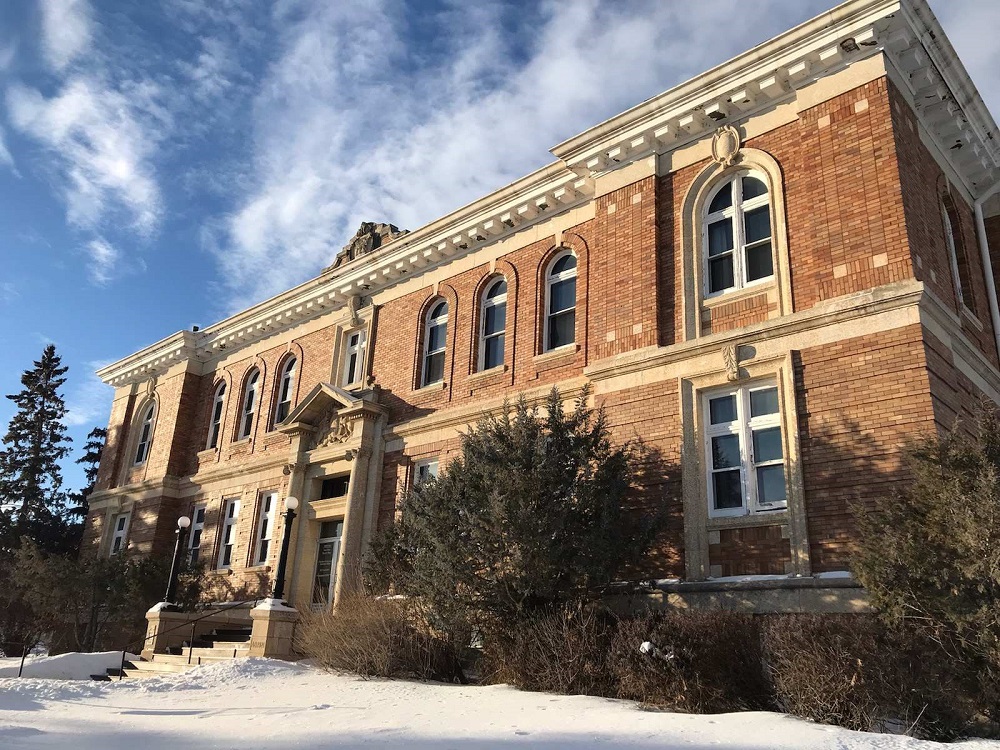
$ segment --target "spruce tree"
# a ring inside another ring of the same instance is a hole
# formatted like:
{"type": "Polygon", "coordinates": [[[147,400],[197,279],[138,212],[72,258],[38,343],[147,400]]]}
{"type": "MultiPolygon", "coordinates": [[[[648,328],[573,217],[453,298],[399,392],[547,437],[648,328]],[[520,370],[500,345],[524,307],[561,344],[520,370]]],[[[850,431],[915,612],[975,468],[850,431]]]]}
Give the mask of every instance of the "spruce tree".
{"type": "Polygon", "coordinates": [[[107,437],[107,429],[96,427],[87,434],[87,441],[84,445],[84,454],[75,462],[83,466],[87,483],[86,487],[70,494],[69,514],[80,519],[86,518],[88,510],[88,497],[93,492],[96,482],[101,456],[107,437]]]}
{"type": "Polygon", "coordinates": [[[6,396],[18,406],[10,422],[0,450],[0,503],[9,532],[33,539],[48,549],[62,547],[66,530],[64,517],[67,503],[59,462],[68,455],[70,439],[63,421],[67,410],[59,389],[65,381],[64,376],[68,368],[63,367],[53,345],[48,345],[32,369],[25,371],[21,378],[22,391],[6,396]]]}

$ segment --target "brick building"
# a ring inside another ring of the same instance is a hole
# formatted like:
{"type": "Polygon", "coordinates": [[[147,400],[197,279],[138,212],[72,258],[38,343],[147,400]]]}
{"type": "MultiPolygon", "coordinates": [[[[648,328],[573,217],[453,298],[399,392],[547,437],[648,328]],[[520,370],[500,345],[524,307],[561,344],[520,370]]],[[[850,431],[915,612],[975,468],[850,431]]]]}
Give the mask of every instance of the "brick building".
{"type": "Polygon", "coordinates": [[[459,432],[482,412],[520,394],[539,400],[555,384],[569,400],[590,383],[594,403],[605,405],[618,440],[641,437],[657,456],[643,472],[642,500],[666,508],[670,521],[644,573],[664,595],[704,603],[728,601],[759,609],[856,609],[864,598],[849,574],[852,501],[875,501],[901,478],[900,450],[907,438],[951,427],[982,395],[1000,403],[1000,326],[993,254],[1000,253],[1000,144],[997,127],[925,0],[850,0],[831,11],[555,147],[553,164],[410,233],[385,224],[365,224],[328,269],[312,280],[203,330],[179,332],[99,371],[116,390],[84,544],[96,554],[167,552],[180,514],[194,519],[187,547],[222,580],[251,594],[270,580],[278,552],[285,496],[303,501],[292,538],[288,599],[299,608],[328,601],[350,586],[369,539],[394,516],[399,488],[437,470],[459,447],[459,432]]]}

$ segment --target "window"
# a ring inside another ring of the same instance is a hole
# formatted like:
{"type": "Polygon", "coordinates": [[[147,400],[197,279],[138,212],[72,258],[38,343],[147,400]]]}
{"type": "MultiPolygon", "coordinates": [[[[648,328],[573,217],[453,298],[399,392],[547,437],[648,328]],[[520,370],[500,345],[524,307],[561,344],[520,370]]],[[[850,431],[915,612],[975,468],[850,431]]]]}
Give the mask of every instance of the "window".
{"type": "Polygon", "coordinates": [[[321,485],[320,499],[340,498],[348,495],[349,483],[349,475],[342,475],[342,476],[323,478],[321,485]]]}
{"type": "Polygon", "coordinates": [[[246,382],[241,412],[241,418],[238,439],[243,439],[249,437],[253,429],[255,415],[257,407],[259,382],[260,378],[260,370],[254,369],[248,378],[246,382]]]}
{"type": "Polygon", "coordinates": [[[145,411],[140,426],[139,435],[134,462],[136,466],[143,464],[148,458],[151,441],[155,409],[155,403],[151,403],[145,411]]]}
{"type": "Polygon", "coordinates": [[[116,515],[113,524],[113,531],[110,550],[110,556],[114,556],[124,549],[128,528],[130,514],[126,512],[116,515]]]}
{"type": "Polygon", "coordinates": [[[364,371],[364,353],[366,342],[366,333],[362,330],[355,330],[347,333],[345,337],[346,342],[344,360],[344,368],[342,381],[345,387],[361,385],[364,371]]]}
{"type": "Polygon", "coordinates": [[[215,392],[212,411],[212,420],[209,432],[208,449],[213,449],[217,447],[221,430],[224,407],[226,387],[226,383],[220,383],[215,392]]]}
{"type": "Polygon", "coordinates": [[[783,443],[780,420],[778,390],[774,385],[741,388],[725,393],[709,394],[705,399],[705,430],[708,490],[711,516],[736,516],[783,509],[787,506],[783,443]]]}
{"type": "Polygon", "coordinates": [[[257,533],[256,553],[254,557],[254,565],[262,565],[266,564],[270,550],[271,539],[273,534],[275,509],[277,504],[277,492],[268,492],[262,494],[260,498],[260,510],[257,533]]]}
{"type": "Polygon", "coordinates": [[[446,341],[447,339],[448,303],[443,300],[432,305],[426,321],[424,343],[423,370],[421,384],[425,386],[443,381],[444,377],[446,341]]]}
{"type": "Polygon", "coordinates": [[[321,609],[332,602],[335,589],[337,566],[339,559],[344,524],[343,520],[322,522],[320,527],[312,604],[314,609],[321,609]]]}
{"type": "Polygon", "coordinates": [[[752,172],[742,171],[714,191],[706,211],[704,233],[707,294],[717,294],[728,290],[741,288],[774,276],[774,268],[769,193],[763,176],[752,172]]]}
{"type": "Polygon", "coordinates": [[[205,505],[197,505],[192,512],[192,519],[188,541],[188,557],[189,565],[193,566],[199,563],[201,544],[205,521],[206,511],[207,509],[205,505]]]}
{"type": "Polygon", "coordinates": [[[419,486],[432,479],[436,479],[438,475],[439,460],[435,459],[416,461],[414,475],[414,485],[419,486]]]}
{"type": "Polygon", "coordinates": [[[549,351],[575,343],[575,316],[576,294],[577,258],[572,252],[567,251],[555,257],[548,271],[546,279],[546,315],[544,335],[544,350],[549,351]]]}
{"type": "Polygon", "coordinates": [[[274,420],[274,424],[278,424],[284,421],[290,413],[295,381],[297,361],[294,357],[290,357],[283,366],[280,377],[278,391],[274,420]]]}
{"type": "Polygon", "coordinates": [[[946,201],[941,204],[946,243],[951,264],[955,290],[958,302],[971,311],[974,304],[972,293],[971,277],[968,259],[959,229],[959,218],[954,206],[950,201],[946,201]]]}
{"type": "Polygon", "coordinates": [[[507,286],[506,281],[502,277],[492,282],[487,288],[483,298],[481,313],[481,326],[479,348],[479,370],[484,371],[503,365],[504,359],[504,345],[506,321],[507,286]]]}
{"type": "Polygon", "coordinates": [[[217,568],[229,568],[232,562],[236,536],[236,527],[240,505],[240,498],[231,498],[224,501],[220,541],[220,548],[217,568]]]}

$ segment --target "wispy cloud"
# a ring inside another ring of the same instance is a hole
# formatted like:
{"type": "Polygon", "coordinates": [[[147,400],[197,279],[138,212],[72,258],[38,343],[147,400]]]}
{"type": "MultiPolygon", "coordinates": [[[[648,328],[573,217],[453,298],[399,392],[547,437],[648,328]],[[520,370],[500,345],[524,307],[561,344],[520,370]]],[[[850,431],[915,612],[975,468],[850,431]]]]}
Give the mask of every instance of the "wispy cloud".
{"type": "Polygon", "coordinates": [[[42,49],[49,66],[56,71],[62,71],[90,47],[92,33],[92,12],[88,0],[42,0],[40,4],[42,20],[42,49]]]}
{"type": "Polygon", "coordinates": [[[254,183],[211,239],[227,285],[230,310],[294,285],[330,261],[361,220],[388,220],[411,229],[552,160],[547,148],[574,133],[767,38],[826,5],[822,0],[801,3],[789,18],[788,3],[766,0],[756,5],[753,33],[730,19],[743,11],[737,0],[682,4],[639,0],[624,14],[616,4],[548,2],[517,15],[506,5],[453,4],[434,18],[425,18],[426,48],[413,48],[397,37],[415,22],[397,2],[372,0],[362,3],[285,2],[278,7],[278,55],[262,83],[254,107],[254,183]]]}
{"type": "Polygon", "coordinates": [[[92,281],[96,284],[101,286],[105,285],[113,278],[121,260],[121,252],[101,237],[87,243],[86,250],[90,258],[89,271],[92,281]]]}
{"type": "Polygon", "coordinates": [[[4,131],[2,127],[0,127],[0,166],[9,168],[17,174],[17,170],[12,156],[6,144],[4,131]]]}
{"type": "Polygon", "coordinates": [[[106,361],[91,361],[84,364],[83,373],[77,373],[70,382],[77,383],[68,394],[66,400],[68,412],[64,422],[70,427],[81,427],[105,424],[114,392],[96,376],[95,371],[111,363],[111,359],[106,361]]]}
{"type": "Polygon", "coordinates": [[[20,296],[19,292],[16,286],[13,282],[3,281],[0,284],[0,302],[5,303],[10,303],[20,296]]]}

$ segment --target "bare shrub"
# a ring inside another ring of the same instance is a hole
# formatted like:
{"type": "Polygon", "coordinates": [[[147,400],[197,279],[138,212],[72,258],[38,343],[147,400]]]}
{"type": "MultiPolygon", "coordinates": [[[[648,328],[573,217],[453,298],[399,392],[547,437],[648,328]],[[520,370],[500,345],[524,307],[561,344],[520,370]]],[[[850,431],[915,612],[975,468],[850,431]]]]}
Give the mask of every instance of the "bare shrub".
{"type": "Polygon", "coordinates": [[[380,598],[358,595],[344,599],[335,610],[316,613],[304,613],[296,632],[296,650],[316,660],[324,668],[350,672],[366,677],[410,677],[451,681],[464,679],[456,652],[448,641],[433,632],[405,600],[380,598]]]}
{"type": "Polygon", "coordinates": [[[693,713],[710,713],[773,708],[773,695],[763,665],[758,621],[751,615],[721,611],[706,612],[681,611],[677,612],[652,612],[621,621],[608,658],[609,666],[618,684],[618,697],[636,700],[648,705],[693,713]],[[653,651],[640,653],[642,643],[652,644],[653,651]]]}

